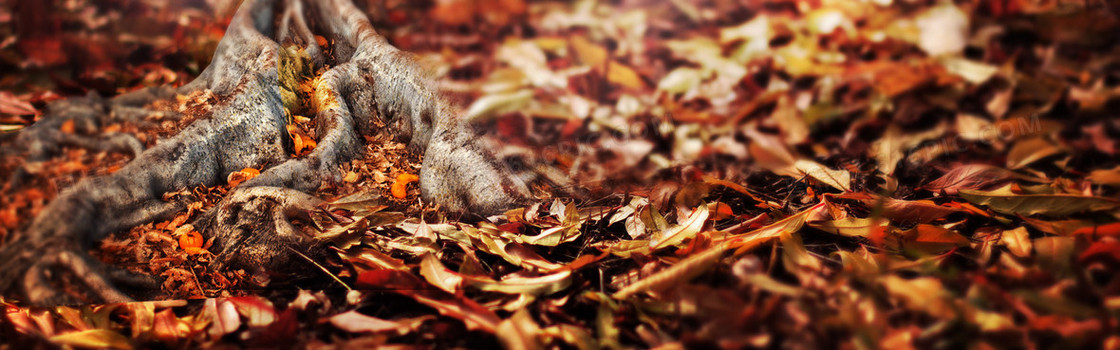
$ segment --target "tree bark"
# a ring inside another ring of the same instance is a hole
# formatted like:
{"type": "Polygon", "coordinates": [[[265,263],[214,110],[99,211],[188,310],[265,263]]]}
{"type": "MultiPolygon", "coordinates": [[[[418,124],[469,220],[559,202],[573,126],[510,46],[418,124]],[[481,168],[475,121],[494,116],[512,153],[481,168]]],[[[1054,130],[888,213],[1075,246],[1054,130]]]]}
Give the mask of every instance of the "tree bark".
{"type": "MultiPolygon", "coordinates": [[[[86,251],[109,233],[165,218],[183,209],[186,203],[162,201],[163,194],[199,185],[221,185],[231,171],[274,164],[254,178],[239,185],[196,225],[216,241],[217,261],[224,266],[275,270],[290,266],[288,246],[304,252],[316,243],[295,234],[286,219],[287,213],[316,204],[313,193],[325,179],[340,180],[339,165],[359,155],[364,145],[360,135],[374,133],[379,120],[424,155],[420,184],[422,197],[448,211],[492,213],[522,202],[530,195],[526,185],[516,177],[478,139],[478,134],[438,92],[432,82],[409,55],[395,48],[375,32],[365,15],[348,0],[246,0],[235,15],[208,68],[195,80],[171,93],[186,94],[206,88],[220,97],[208,116],[201,116],[178,134],[143,152],[112,175],[84,179],[54,199],[15,240],[0,248],[0,286],[7,286],[33,304],[55,304],[79,301],[124,302],[136,297],[120,290],[151,291],[154,279],[129,274],[91,259],[86,251]],[[315,106],[318,146],[308,156],[288,159],[285,105],[302,102],[315,106]],[[327,67],[309,101],[293,101],[293,75],[304,69],[327,67]],[[91,291],[88,296],[76,295],[57,287],[58,274],[71,274],[91,291]],[[315,34],[327,38],[331,47],[319,47],[315,34]]],[[[24,130],[18,142],[38,149],[38,157],[49,157],[65,141],[52,133],[60,120],[77,118],[98,126],[109,113],[144,102],[173,95],[157,89],[105,100],[94,97],[53,104],[43,121],[24,130]]],[[[136,143],[120,137],[110,145],[135,149],[136,143]]]]}

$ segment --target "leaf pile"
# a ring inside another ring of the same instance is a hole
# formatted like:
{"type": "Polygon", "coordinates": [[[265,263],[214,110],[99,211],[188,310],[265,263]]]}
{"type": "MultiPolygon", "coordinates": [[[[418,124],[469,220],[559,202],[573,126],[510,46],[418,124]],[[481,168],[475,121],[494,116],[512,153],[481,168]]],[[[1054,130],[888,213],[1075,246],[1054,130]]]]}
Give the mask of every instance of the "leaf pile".
{"type": "MultiPolygon", "coordinates": [[[[1120,165],[1116,156],[1120,123],[1111,115],[1120,105],[1120,12],[1107,2],[962,1],[958,2],[802,2],[578,1],[570,3],[502,1],[503,6],[450,0],[428,4],[388,1],[368,8],[383,18],[394,44],[416,53],[442,76],[443,89],[463,101],[466,114],[502,143],[502,153],[536,178],[540,201],[490,218],[450,217],[415,203],[414,189],[402,200],[390,195],[394,180],[416,172],[417,161],[384,135],[372,136],[365,157],[340,170],[344,181],[319,190],[327,202],[300,220],[305,232],[329,244],[338,255],[320,265],[333,282],[322,290],[252,291],[193,279],[191,263],[164,290],[174,298],[211,297],[203,300],[35,309],[5,302],[4,338],[81,347],[185,346],[231,344],[249,346],[301,345],[536,348],[859,347],[1118,347],[1120,312],[1120,165]]],[[[120,248],[142,255],[133,264],[204,259],[174,250],[175,221],[134,228],[130,237],[155,236],[162,248],[120,248]]]]}

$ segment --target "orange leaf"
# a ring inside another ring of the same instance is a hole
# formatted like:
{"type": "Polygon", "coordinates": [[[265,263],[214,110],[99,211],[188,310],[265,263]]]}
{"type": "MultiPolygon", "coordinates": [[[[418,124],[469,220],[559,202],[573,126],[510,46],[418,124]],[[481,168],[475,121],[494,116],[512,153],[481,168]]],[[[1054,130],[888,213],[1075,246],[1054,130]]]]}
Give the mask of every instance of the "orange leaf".
{"type": "Polygon", "coordinates": [[[180,235],[179,240],[180,247],[189,254],[196,254],[201,252],[201,248],[203,244],[203,238],[199,232],[192,230],[180,235]]]}
{"type": "Polygon", "coordinates": [[[245,181],[249,180],[259,175],[260,171],[256,169],[252,168],[244,168],[242,170],[230,173],[227,177],[227,181],[230,187],[235,187],[241,183],[245,181]]]}
{"type": "Polygon", "coordinates": [[[309,151],[314,149],[317,145],[316,141],[310,137],[301,135],[300,137],[302,141],[303,146],[301,150],[297,150],[297,153],[303,150],[307,150],[309,151]]]}
{"type": "Polygon", "coordinates": [[[402,199],[407,196],[407,185],[412,182],[418,181],[418,176],[411,174],[406,173],[402,173],[397,177],[395,182],[391,187],[391,193],[395,198],[402,199]]]}
{"type": "Polygon", "coordinates": [[[73,119],[69,119],[64,122],[60,125],[60,131],[67,134],[74,134],[75,130],[75,124],[73,119]]]}

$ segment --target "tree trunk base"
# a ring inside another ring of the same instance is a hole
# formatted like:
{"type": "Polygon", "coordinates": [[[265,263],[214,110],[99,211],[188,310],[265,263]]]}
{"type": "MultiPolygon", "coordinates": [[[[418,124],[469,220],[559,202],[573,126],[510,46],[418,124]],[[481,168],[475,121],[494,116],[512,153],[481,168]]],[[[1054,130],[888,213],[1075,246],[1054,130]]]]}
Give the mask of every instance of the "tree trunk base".
{"type": "Polygon", "coordinates": [[[86,302],[122,302],[144,297],[157,283],[152,277],[132,275],[94,260],[85,252],[109,233],[165,218],[186,208],[184,201],[163,201],[163,194],[200,185],[212,186],[224,183],[229,173],[250,167],[264,169],[260,175],[233,188],[226,198],[196,223],[205,236],[214,238],[215,267],[275,271],[290,270],[296,253],[321,251],[314,240],[302,236],[289,224],[288,217],[319,202],[312,194],[324,180],[340,181],[340,165],[361,154],[364,144],[360,135],[371,135],[382,124],[424,156],[420,185],[423,198],[447,211],[492,213],[524,202],[529,196],[528,187],[483,144],[455,107],[447,102],[409,55],[396,49],[375,32],[363,13],[347,0],[248,0],[242,5],[218,47],[212,63],[196,80],[178,89],[155,89],[105,100],[95,97],[56,102],[42,122],[26,129],[20,137],[32,157],[51,157],[62,145],[119,150],[137,154],[135,159],[111,175],[87,178],[61,193],[14,240],[0,248],[0,283],[35,305],[86,302]],[[95,132],[106,118],[134,118],[147,101],[209,89],[219,99],[205,115],[185,116],[196,120],[176,135],[144,151],[140,142],[121,133],[85,138],[58,135],[58,125],[70,119],[95,132]],[[290,108],[315,114],[317,146],[308,156],[290,158],[292,141],[287,131],[290,108]],[[311,72],[324,70],[309,94],[299,88],[311,72]],[[72,280],[89,289],[87,293],[60,286],[59,280],[72,280]],[[329,39],[330,47],[320,47],[315,35],[329,39]]]}

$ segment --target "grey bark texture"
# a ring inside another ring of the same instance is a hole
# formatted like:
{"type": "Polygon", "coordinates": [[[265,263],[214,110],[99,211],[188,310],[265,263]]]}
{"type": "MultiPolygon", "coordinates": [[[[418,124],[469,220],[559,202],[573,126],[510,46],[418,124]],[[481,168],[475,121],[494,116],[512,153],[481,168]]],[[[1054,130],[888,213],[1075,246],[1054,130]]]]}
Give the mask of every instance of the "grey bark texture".
{"type": "Polygon", "coordinates": [[[381,122],[424,155],[420,183],[422,197],[448,211],[490,214],[523,202],[529,195],[528,187],[497,160],[455,106],[450,105],[408,53],[401,52],[376,33],[365,15],[348,0],[246,0],[236,13],[208,68],[194,81],[178,89],[152,89],[104,100],[95,96],[52,103],[42,121],[25,129],[16,144],[26,145],[32,157],[48,157],[64,144],[104,149],[125,149],[139,155],[112,175],[88,178],[61,192],[22,233],[0,248],[0,289],[38,305],[78,302],[121,302],[146,297],[141,292],[159,288],[153,279],[103,265],[85,252],[109,233],[165,218],[183,209],[186,203],[162,201],[164,193],[199,186],[223,184],[228,173],[248,167],[269,166],[258,176],[239,185],[196,225],[215,241],[216,264],[263,269],[282,269],[292,263],[288,248],[308,249],[309,242],[292,228],[285,218],[293,212],[313,206],[319,201],[312,194],[325,179],[339,180],[339,165],[359,155],[364,145],[360,135],[373,133],[381,122]],[[127,118],[149,101],[208,88],[220,98],[208,118],[201,118],[175,135],[144,151],[139,142],[127,135],[104,135],[94,140],[55,135],[62,120],[80,120],[79,126],[95,130],[109,118],[127,118]],[[292,46],[300,47],[310,66],[330,68],[321,77],[311,102],[319,107],[316,118],[318,146],[306,157],[290,159],[284,146],[288,141],[283,97],[285,64],[291,64],[292,46]],[[57,289],[57,278],[68,273],[90,290],[85,298],[57,289]],[[314,36],[329,38],[330,48],[319,47],[314,36]]]}

